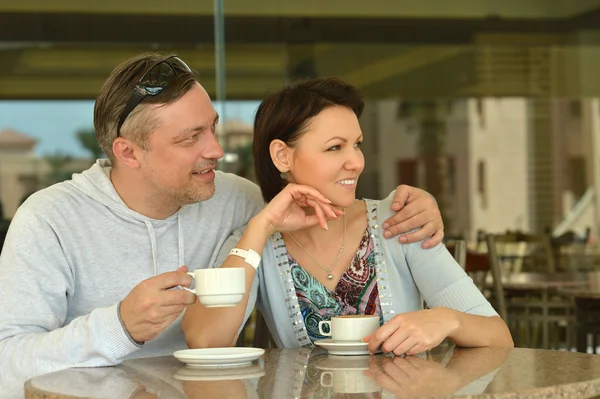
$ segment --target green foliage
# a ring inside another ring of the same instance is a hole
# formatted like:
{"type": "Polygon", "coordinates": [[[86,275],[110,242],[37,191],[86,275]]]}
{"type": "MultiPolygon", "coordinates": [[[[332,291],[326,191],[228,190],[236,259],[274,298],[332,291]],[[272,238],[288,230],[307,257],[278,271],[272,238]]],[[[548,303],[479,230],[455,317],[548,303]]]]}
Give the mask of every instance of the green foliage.
{"type": "Polygon", "coordinates": [[[254,169],[253,157],[252,150],[252,141],[244,146],[237,149],[236,150],[239,156],[239,160],[240,168],[237,173],[239,175],[249,180],[253,181],[255,180],[254,169]]]}
{"type": "Polygon", "coordinates": [[[67,170],[67,165],[72,161],[72,156],[63,153],[58,151],[53,154],[48,155],[44,156],[44,159],[50,168],[50,172],[45,176],[45,185],[51,185],[71,178],[73,171],[67,170]]]}
{"type": "Polygon", "coordinates": [[[96,138],[95,131],[92,129],[84,129],[76,131],[76,136],[79,142],[82,147],[90,152],[94,160],[95,160],[104,156],[104,153],[101,148],[100,148],[96,138]]]}

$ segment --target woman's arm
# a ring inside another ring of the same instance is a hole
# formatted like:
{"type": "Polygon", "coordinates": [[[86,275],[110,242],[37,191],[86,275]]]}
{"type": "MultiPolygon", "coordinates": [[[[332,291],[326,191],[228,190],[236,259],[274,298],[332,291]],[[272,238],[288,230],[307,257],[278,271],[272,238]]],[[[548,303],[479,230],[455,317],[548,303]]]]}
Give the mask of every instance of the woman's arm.
{"type": "Polygon", "coordinates": [[[382,350],[387,353],[414,355],[431,349],[439,345],[447,337],[458,346],[469,347],[514,347],[512,338],[504,321],[499,316],[482,316],[469,314],[445,307],[438,307],[430,309],[422,310],[397,315],[377,330],[373,335],[364,339],[369,343],[369,348],[372,353],[376,352],[380,345],[382,350]]]}
{"type": "Polygon", "coordinates": [[[498,316],[483,316],[470,314],[458,311],[448,308],[435,308],[450,313],[449,317],[457,320],[456,327],[453,332],[448,335],[448,338],[458,346],[467,347],[499,347],[512,348],[514,345],[510,332],[505,322],[498,316]]]}
{"type": "MultiPolygon", "coordinates": [[[[245,231],[234,247],[246,250],[251,249],[261,256],[265,245],[270,236],[276,231],[287,231],[301,229],[319,223],[324,229],[328,219],[340,216],[342,212],[332,207],[330,202],[316,190],[310,187],[288,184],[260,213],[250,220],[245,231]],[[305,213],[305,208],[312,208],[314,215],[305,213]]],[[[256,272],[253,266],[248,265],[243,259],[235,255],[229,255],[224,262],[221,268],[242,267],[246,269],[246,289],[244,297],[240,303],[232,307],[209,308],[202,305],[198,302],[188,307],[182,321],[182,327],[188,348],[225,347],[234,345],[237,338],[237,334],[244,320],[250,295],[256,295],[256,290],[252,292],[252,286],[256,272]]],[[[236,238],[230,237],[229,244],[224,246],[220,255],[221,259],[228,254],[231,247],[231,241],[236,238]]],[[[262,265],[262,267],[271,267],[274,265],[262,265]]],[[[253,306],[254,300],[249,303],[253,306]]]]}
{"type": "Polygon", "coordinates": [[[249,222],[244,233],[236,244],[231,244],[240,236],[234,233],[222,248],[219,258],[227,257],[220,268],[243,267],[246,272],[246,289],[242,300],[236,306],[211,308],[203,305],[198,301],[188,307],[182,320],[182,327],[188,348],[225,347],[233,346],[237,339],[238,332],[244,320],[251,293],[254,297],[250,304],[253,308],[257,293],[251,291],[256,272],[253,266],[249,265],[240,257],[233,255],[228,255],[230,250],[234,247],[253,250],[262,256],[263,249],[269,236],[270,226],[264,226],[264,220],[260,218],[259,214],[249,222]]]}
{"type": "Polygon", "coordinates": [[[397,265],[401,265],[405,262],[421,295],[431,309],[405,313],[397,315],[368,338],[369,348],[374,353],[381,344],[384,351],[399,354],[416,354],[435,347],[447,337],[458,345],[467,347],[486,346],[512,347],[514,345],[508,328],[461,267],[457,263],[444,246],[440,244],[429,250],[425,250],[417,243],[401,247],[393,242],[390,251],[397,265]]]}

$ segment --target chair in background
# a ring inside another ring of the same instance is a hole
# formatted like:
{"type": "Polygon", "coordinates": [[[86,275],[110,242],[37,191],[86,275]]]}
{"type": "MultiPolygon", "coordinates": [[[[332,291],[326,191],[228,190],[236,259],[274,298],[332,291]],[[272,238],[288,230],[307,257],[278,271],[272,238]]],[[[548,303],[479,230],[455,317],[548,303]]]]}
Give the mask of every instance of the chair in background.
{"type": "Polygon", "coordinates": [[[541,346],[547,350],[552,346],[559,346],[559,335],[564,335],[564,341],[569,349],[574,338],[573,329],[574,320],[572,303],[559,295],[552,284],[544,284],[556,277],[555,259],[548,235],[535,235],[518,232],[509,232],[505,234],[489,234],[487,238],[488,253],[491,269],[496,272],[502,283],[503,291],[494,293],[497,301],[504,302],[507,313],[505,318],[517,346],[539,347],[538,338],[541,330],[541,346]]]}
{"type": "Polygon", "coordinates": [[[580,272],[595,271],[597,262],[597,255],[587,253],[588,245],[588,241],[591,233],[589,227],[583,236],[578,235],[573,231],[568,231],[558,236],[551,237],[551,244],[557,270],[565,271],[575,276],[580,272]]]}
{"type": "Polygon", "coordinates": [[[502,319],[506,322],[508,313],[504,296],[504,292],[500,270],[497,264],[490,261],[491,256],[487,253],[467,250],[466,255],[465,270],[472,279],[474,283],[479,289],[490,301],[502,319]]]}
{"type": "Polygon", "coordinates": [[[494,252],[494,256],[489,259],[493,262],[496,262],[501,271],[507,275],[511,273],[528,272],[556,273],[555,259],[552,248],[550,235],[544,234],[529,234],[521,232],[511,232],[509,231],[503,234],[488,234],[486,239],[488,246],[488,253],[494,252]],[[490,237],[493,241],[492,248],[490,248],[490,237]]]}
{"type": "Polygon", "coordinates": [[[247,322],[240,333],[236,346],[240,347],[245,346],[249,346],[266,349],[276,347],[264,318],[258,309],[255,308],[252,313],[247,322]]]}
{"type": "Polygon", "coordinates": [[[256,316],[254,337],[253,340],[253,347],[266,349],[271,348],[275,348],[276,346],[271,335],[265,320],[259,310],[255,310],[256,316]]]}
{"type": "Polygon", "coordinates": [[[466,241],[464,240],[459,240],[455,242],[453,255],[458,264],[464,269],[466,268],[467,245],[466,241]]]}
{"type": "Polygon", "coordinates": [[[456,238],[452,237],[446,237],[445,241],[445,245],[448,250],[463,269],[465,269],[466,260],[467,244],[466,240],[461,236],[456,238]]]}

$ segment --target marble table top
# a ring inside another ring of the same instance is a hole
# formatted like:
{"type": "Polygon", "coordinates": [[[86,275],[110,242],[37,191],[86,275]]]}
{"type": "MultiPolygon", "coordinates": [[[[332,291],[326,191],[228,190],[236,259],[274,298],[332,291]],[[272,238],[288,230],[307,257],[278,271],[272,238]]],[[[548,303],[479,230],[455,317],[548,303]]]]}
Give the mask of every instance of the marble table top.
{"type": "Polygon", "coordinates": [[[463,349],[452,346],[441,346],[421,356],[395,357],[386,355],[366,356],[330,356],[320,348],[269,350],[250,366],[218,369],[191,369],[171,356],[129,360],[115,367],[69,369],[33,378],[25,384],[25,398],[30,399],[117,398],[153,399],[158,398],[226,398],[230,399],[245,398],[445,398],[450,397],[473,398],[589,398],[600,395],[600,356],[578,353],[529,349],[501,349],[485,348],[463,349]]]}

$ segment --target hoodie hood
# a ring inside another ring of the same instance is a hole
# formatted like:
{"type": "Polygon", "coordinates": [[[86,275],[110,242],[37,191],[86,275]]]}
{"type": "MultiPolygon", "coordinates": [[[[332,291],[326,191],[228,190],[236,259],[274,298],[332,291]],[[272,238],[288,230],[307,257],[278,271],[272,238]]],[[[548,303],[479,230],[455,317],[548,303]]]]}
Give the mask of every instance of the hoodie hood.
{"type": "Polygon", "coordinates": [[[154,229],[154,225],[171,221],[176,218],[178,227],[178,266],[185,265],[184,252],[184,242],[181,221],[181,214],[184,208],[183,207],[173,215],[166,219],[162,220],[149,218],[133,210],[127,206],[118,194],[110,179],[110,172],[112,168],[110,160],[106,159],[98,159],[92,167],[78,174],[74,174],[72,179],[66,182],[75,188],[90,197],[90,199],[100,203],[107,207],[120,217],[133,223],[143,223],[147,229],[152,251],[153,267],[154,275],[157,275],[157,250],[156,235],[154,229]]]}

